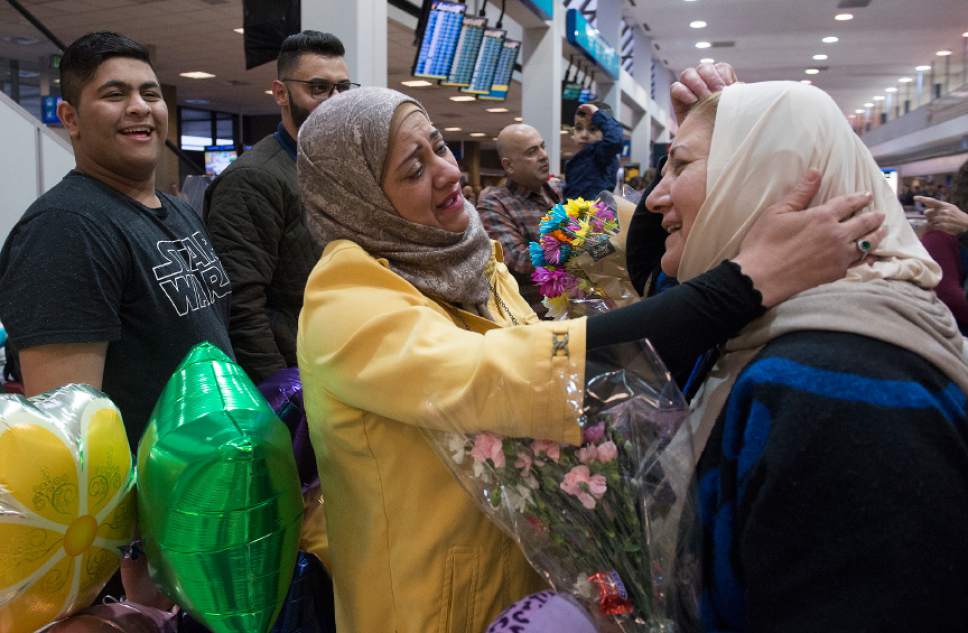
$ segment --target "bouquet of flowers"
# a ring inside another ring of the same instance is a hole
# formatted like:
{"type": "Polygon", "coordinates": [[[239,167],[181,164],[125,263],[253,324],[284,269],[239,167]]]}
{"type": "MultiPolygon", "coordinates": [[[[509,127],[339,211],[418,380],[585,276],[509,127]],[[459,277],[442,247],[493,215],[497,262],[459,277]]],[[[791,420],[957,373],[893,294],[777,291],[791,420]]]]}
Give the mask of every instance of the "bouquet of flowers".
{"type": "Polygon", "coordinates": [[[638,299],[626,272],[624,236],[632,209],[631,203],[615,198],[608,192],[602,192],[596,200],[570,199],[551,208],[541,221],[539,227],[539,241],[529,243],[530,255],[534,269],[532,279],[544,296],[543,303],[548,310],[548,318],[561,319],[586,314],[590,309],[601,311],[628,304],[638,299]]]}
{"type": "MultiPolygon", "coordinates": [[[[510,438],[488,433],[439,433],[431,436],[440,455],[488,515],[518,542],[530,562],[557,591],[569,593],[585,603],[595,615],[610,619],[624,632],[672,633],[676,630],[670,613],[692,603],[698,568],[686,550],[677,553],[681,538],[690,524],[693,505],[689,492],[692,469],[692,446],[686,421],[688,405],[648,342],[621,345],[594,352],[588,361],[581,425],[582,445],[571,446],[536,438],[510,438]]],[[[468,428],[453,420],[450,429],[468,428]]]]}

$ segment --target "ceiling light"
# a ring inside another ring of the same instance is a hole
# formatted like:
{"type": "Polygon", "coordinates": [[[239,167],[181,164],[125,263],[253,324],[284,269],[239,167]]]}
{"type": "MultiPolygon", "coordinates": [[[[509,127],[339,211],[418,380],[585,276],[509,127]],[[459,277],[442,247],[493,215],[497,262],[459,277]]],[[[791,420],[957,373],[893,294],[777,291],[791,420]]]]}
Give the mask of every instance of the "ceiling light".
{"type": "Polygon", "coordinates": [[[885,89],[885,92],[890,93],[894,93],[898,92],[898,89],[895,87],[889,87],[885,89]]]}
{"type": "Polygon", "coordinates": [[[912,78],[908,77],[902,77],[898,79],[899,84],[900,83],[909,83],[913,81],[912,78]]]}
{"type": "Polygon", "coordinates": [[[870,108],[874,107],[874,103],[870,102],[868,102],[863,104],[865,108],[870,108]]]}
{"type": "Polygon", "coordinates": [[[964,32],[963,34],[962,32],[962,37],[964,37],[968,38],[968,32],[964,32]]]}
{"type": "Polygon", "coordinates": [[[802,79],[804,80],[800,80],[800,83],[808,85],[811,85],[813,82],[811,80],[807,79],[802,79]]]}
{"type": "Polygon", "coordinates": [[[202,71],[193,71],[187,72],[180,73],[180,76],[188,78],[197,79],[203,79],[214,78],[216,75],[202,71]]]}
{"type": "MultiPolygon", "coordinates": [[[[560,134],[564,135],[569,133],[569,131],[565,129],[562,129],[560,132],[560,134]]],[[[691,0],[686,0],[689,1],[691,0]]]]}
{"type": "Polygon", "coordinates": [[[411,80],[407,81],[402,81],[401,84],[408,87],[426,87],[434,85],[430,82],[425,80],[411,80]]]}
{"type": "Polygon", "coordinates": [[[920,65],[915,67],[915,70],[921,72],[925,71],[929,71],[932,67],[929,65],[920,65]]]}
{"type": "Polygon", "coordinates": [[[700,63],[706,63],[711,64],[715,62],[716,61],[712,58],[702,58],[701,60],[700,58],[700,63]]]}
{"type": "Polygon", "coordinates": [[[822,42],[830,44],[831,43],[835,43],[839,41],[839,38],[836,36],[827,36],[823,38],[822,37],[822,42]]]}
{"type": "Polygon", "coordinates": [[[472,137],[485,137],[487,133],[479,132],[473,132],[469,134],[472,137]]]}
{"type": "Polygon", "coordinates": [[[824,54],[816,54],[812,56],[812,59],[816,61],[823,61],[828,59],[828,55],[824,54]]]}
{"type": "Polygon", "coordinates": [[[240,28],[242,27],[233,29],[234,32],[240,34],[244,34],[244,28],[240,28]]]}
{"type": "Polygon", "coordinates": [[[271,90],[264,90],[265,94],[269,95],[273,95],[273,91],[271,90]]]}
{"type": "Polygon", "coordinates": [[[819,69],[813,68],[809,68],[804,70],[805,74],[811,75],[815,75],[820,73],[819,69]]]}
{"type": "Polygon", "coordinates": [[[462,127],[448,127],[443,129],[445,130],[443,131],[450,132],[458,132],[462,131],[462,127]]]}
{"type": "Polygon", "coordinates": [[[457,96],[453,96],[449,98],[452,101],[459,102],[463,102],[474,101],[475,97],[467,95],[459,95],[457,96]]]}
{"type": "Polygon", "coordinates": [[[838,21],[847,21],[852,20],[854,16],[852,14],[848,13],[841,13],[843,14],[839,14],[835,15],[835,20],[838,21]]]}
{"type": "Polygon", "coordinates": [[[713,45],[710,42],[706,41],[700,41],[695,44],[696,49],[704,49],[709,48],[713,45]]]}
{"type": "Polygon", "coordinates": [[[693,2],[697,0],[695,0],[683,0],[687,2],[693,2]]]}
{"type": "Polygon", "coordinates": [[[855,112],[855,114],[864,114],[865,112],[865,110],[861,109],[856,109],[855,112]]]}
{"type": "Polygon", "coordinates": [[[504,107],[495,107],[491,108],[486,108],[486,111],[490,113],[504,113],[509,112],[509,109],[504,107]]]}
{"type": "Polygon", "coordinates": [[[873,97],[873,101],[877,102],[878,101],[884,101],[886,97],[878,95],[873,97]]]}
{"type": "Polygon", "coordinates": [[[523,120],[523,118],[521,117],[514,117],[514,121],[517,122],[522,122],[523,120]]]}
{"type": "Polygon", "coordinates": [[[707,23],[701,20],[697,20],[689,23],[690,28],[697,29],[707,28],[707,23]]]}
{"type": "Polygon", "coordinates": [[[941,57],[948,56],[952,54],[952,51],[945,49],[944,50],[940,50],[936,52],[936,55],[941,57]]]}

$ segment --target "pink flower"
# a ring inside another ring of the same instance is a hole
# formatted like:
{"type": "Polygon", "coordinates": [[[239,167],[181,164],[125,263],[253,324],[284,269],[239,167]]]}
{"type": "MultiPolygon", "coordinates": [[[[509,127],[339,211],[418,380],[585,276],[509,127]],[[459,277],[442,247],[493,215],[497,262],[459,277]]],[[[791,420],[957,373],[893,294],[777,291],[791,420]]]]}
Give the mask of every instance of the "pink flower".
{"type": "Polygon", "coordinates": [[[483,464],[486,460],[490,459],[496,468],[503,468],[505,464],[505,457],[502,446],[502,439],[498,436],[488,433],[479,433],[474,440],[474,446],[470,453],[476,463],[483,464]]]}
{"type": "Polygon", "coordinates": [[[584,442],[593,444],[598,442],[604,437],[605,425],[604,421],[582,430],[582,437],[584,442]]]}
{"type": "Polygon", "coordinates": [[[547,440],[534,440],[531,447],[536,457],[544,454],[555,463],[558,463],[560,458],[560,447],[558,443],[547,440]]]}
{"type": "Polygon", "coordinates": [[[607,490],[606,478],[601,474],[591,475],[588,466],[580,465],[572,468],[565,476],[560,486],[563,491],[577,498],[585,508],[591,510],[595,508],[597,500],[601,499],[607,490]]]}
{"type": "Polygon", "coordinates": [[[593,444],[579,449],[576,454],[577,457],[580,463],[587,464],[597,459],[597,449],[593,444]]]}
{"type": "Polygon", "coordinates": [[[606,463],[612,461],[617,457],[617,447],[611,440],[602,444],[597,447],[597,458],[599,462],[606,463]]]}
{"type": "Polygon", "coordinates": [[[538,267],[532,274],[532,279],[538,287],[543,296],[550,297],[555,297],[566,292],[575,286],[577,281],[573,275],[564,270],[555,270],[544,267],[538,267]]]}
{"type": "Polygon", "coordinates": [[[533,463],[533,459],[530,453],[525,448],[517,453],[517,458],[514,465],[516,468],[521,469],[521,474],[526,477],[530,474],[533,463]]]}

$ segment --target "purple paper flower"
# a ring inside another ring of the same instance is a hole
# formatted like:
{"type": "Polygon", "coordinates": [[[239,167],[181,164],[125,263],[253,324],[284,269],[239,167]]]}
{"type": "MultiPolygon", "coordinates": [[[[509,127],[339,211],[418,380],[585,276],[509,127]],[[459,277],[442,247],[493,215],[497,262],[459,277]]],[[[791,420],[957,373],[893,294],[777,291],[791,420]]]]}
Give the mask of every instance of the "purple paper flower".
{"type": "Polygon", "coordinates": [[[556,270],[544,267],[538,267],[532,275],[532,279],[539,288],[540,292],[547,297],[554,297],[562,294],[575,287],[577,281],[573,275],[563,270],[556,270]]]}

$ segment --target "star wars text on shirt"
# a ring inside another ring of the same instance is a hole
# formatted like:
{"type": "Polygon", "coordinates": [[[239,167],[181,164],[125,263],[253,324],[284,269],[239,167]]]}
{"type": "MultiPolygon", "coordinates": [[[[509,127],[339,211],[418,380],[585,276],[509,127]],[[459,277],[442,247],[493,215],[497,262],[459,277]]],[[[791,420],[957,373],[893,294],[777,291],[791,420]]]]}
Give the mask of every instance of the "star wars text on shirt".
{"type": "Polygon", "coordinates": [[[165,262],[153,267],[154,274],[165,294],[180,317],[192,312],[206,307],[231,293],[231,285],[222,265],[205,236],[200,232],[195,232],[189,237],[177,240],[157,241],[157,248],[165,262]]]}

